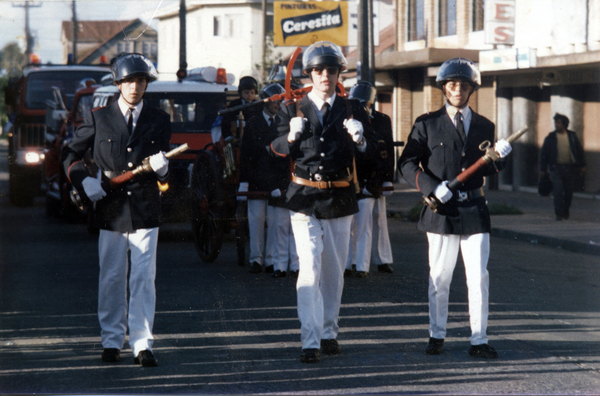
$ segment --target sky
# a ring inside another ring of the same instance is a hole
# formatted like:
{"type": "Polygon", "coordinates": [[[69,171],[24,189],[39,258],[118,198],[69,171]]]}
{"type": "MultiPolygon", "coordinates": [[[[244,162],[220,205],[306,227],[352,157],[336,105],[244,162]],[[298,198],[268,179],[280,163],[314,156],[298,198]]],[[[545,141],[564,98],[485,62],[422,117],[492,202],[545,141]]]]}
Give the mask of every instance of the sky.
{"type": "MultiPolygon", "coordinates": [[[[61,25],[63,20],[72,20],[72,0],[67,1],[51,0],[39,0],[28,2],[37,7],[30,7],[30,30],[36,38],[34,52],[39,55],[42,63],[62,63],[61,25]]],[[[138,18],[156,30],[158,23],[157,19],[151,20],[157,8],[159,13],[164,9],[176,7],[178,10],[179,0],[76,0],[77,19],[82,20],[128,20],[138,18]]],[[[25,49],[25,7],[25,0],[18,1],[0,0],[0,49],[10,42],[18,42],[23,50],[25,49]]]]}

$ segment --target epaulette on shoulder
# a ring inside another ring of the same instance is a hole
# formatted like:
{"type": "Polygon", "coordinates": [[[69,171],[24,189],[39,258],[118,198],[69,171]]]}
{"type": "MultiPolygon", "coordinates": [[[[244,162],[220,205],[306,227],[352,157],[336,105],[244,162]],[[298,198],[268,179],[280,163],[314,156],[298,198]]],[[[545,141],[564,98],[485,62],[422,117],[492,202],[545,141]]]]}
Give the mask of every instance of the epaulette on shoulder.
{"type": "Polygon", "coordinates": [[[159,108],[156,108],[157,112],[161,113],[162,114],[170,117],[170,115],[166,112],[163,110],[159,108]]]}
{"type": "Polygon", "coordinates": [[[96,112],[95,111],[103,109],[107,107],[108,106],[101,106],[103,107],[99,107],[92,109],[92,112],[96,112]]]}

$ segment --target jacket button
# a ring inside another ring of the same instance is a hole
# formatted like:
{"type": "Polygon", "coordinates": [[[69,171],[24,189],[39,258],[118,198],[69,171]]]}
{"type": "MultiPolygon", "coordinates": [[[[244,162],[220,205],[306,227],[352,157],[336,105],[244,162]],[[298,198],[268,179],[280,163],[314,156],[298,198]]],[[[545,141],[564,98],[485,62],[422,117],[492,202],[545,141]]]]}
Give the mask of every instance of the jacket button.
{"type": "Polygon", "coordinates": [[[466,169],[467,168],[463,168],[460,170],[464,172],[466,169]]]}
{"type": "Polygon", "coordinates": [[[321,157],[325,157],[325,153],[321,153],[320,155],[321,157]]]}
{"type": "Polygon", "coordinates": [[[322,136],[320,139],[321,142],[324,142],[324,138],[322,136]]]}
{"type": "Polygon", "coordinates": [[[131,190],[130,192],[129,190],[127,193],[128,196],[131,196],[132,194],[131,190]]]}
{"type": "Polygon", "coordinates": [[[132,152],[132,148],[130,147],[128,147],[127,150],[127,152],[132,152]]]}
{"type": "Polygon", "coordinates": [[[129,168],[132,168],[133,167],[133,163],[131,162],[129,162],[128,165],[129,168]]]}
{"type": "Polygon", "coordinates": [[[464,153],[463,151],[461,154],[462,157],[465,157],[466,155],[465,151],[464,153]]]}
{"type": "Polygon", "coordinates": [[[319,166],[318,168],[319,170],[323,170],[323,166],[319,166]]]}

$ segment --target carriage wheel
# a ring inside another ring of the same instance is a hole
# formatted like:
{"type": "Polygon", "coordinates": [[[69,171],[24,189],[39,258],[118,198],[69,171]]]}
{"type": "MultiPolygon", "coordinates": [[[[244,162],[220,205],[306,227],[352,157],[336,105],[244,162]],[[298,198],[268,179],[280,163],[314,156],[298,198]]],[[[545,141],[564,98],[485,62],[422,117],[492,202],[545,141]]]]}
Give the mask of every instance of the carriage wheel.
{"type": "Polygon", "coordinates": [[[192,229],[198,254],[204,262],[213,262],[219,255],[223,239],[224,229],[224,209],[223,188],[219,170],[219,165],[213,153],[203,149],[196,158],[192,173],[192,229]]]}

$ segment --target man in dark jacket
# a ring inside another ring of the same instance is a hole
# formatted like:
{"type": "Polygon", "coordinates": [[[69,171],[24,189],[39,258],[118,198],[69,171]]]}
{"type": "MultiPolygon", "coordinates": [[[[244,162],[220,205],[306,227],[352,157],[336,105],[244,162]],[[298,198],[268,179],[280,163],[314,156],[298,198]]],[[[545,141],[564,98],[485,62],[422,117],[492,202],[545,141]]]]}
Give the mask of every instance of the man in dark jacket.
{"type": "Polygon", "coordinates": [[[556,129],[545,138],[541,151],[540,160],[540,172],[542,177],[547,176],[549,172],[553,188],[553,200],[556,220],[568,219],[576,178],[583,177],[585,170],[585,161],[583,148],[575,132],[568,130],[569,118],[556,112],[554,119],[556,129]]]}
{"type": "Polygon", "coordinates": [[[144,366],[157,366],[157,361],[152,352],[155,299],[156,254],[160,216],[160,195],[159,184],[165,185],[168,177],[168,161],[163,153],[170,148],[171,129],[169,116],[163,112],[145,105],[142,99],[148,84],[157,78],[156,70],[148,59],[138,54],[126,54],[116,59],[112,66],[113,78],[121,93],[120,99],[108,106],[94,110],[90,121],[78,128],[72,141],[63,151],[63,165],[67,175],[76,189],[94,203],[94,223],[100,229],[99,242],[99,255],[100,267],[98,315],[102,331],[103,362],[118,362],[127,332],[135,363],[144,366]],[[112,190],[105,187],[107,180],[140,166],[147,156],[153,172],[146,173],[112,190]],[[92,150],[94,162],[99,168],[99,174],[91,176],[83,161],[84,155],[88,149],[92,150]]]}
{"type": "Polygon", "coordinates": [[[348,252],[352,215],[358,211],[355,187],[353,181],[353,157],[367,150],[361,122],[350,118],[351,109],[343,98],[336,95],[336,87],[340,72],[346,69],[347,63],[339,47],[331,42],[320,41],[307,48],[303,55],[303,72],[311,77],[313,90],[294,107],[293,102],[282,107],[279,113],[283,135],[273,141],[271,147],[275,155],[290,156],[293,162],[292,180],[286,194],[300,265],[297,287],[298,312],[301,324],[302,362],[310,363],[320,361],[320,347],[324,354],[335,355],[340,353],[341,349],[337,341],[339,312],[343,287],[343,274],[348,252]]]}
{"type": "MultiPolygon", "coordinates": [[[[463,58],[455,58],[442,63],[436,81],[443,92],[447,102],[446,106],[435,112],[420,116],[415,122],[405,148],[398,162],[398,166],[404,178],[426,196],[433,197],[444,205],[443,212],[437,212],[425,205],[418,225],[419,229],[426,232],[429,244],[429,294],[430,338],[425,352],[429,354],[441,354],[445,336],[448,308],[449,289],[459,250],[462,254],[467,279],[471,333],[469,355],[486,358],[498,358],[494,348],[488,345],[487,333],[489,282],[487,267],[490,248],[490,216],[483,193],[484,176],[496,173],[504,164],[493,162],[466,182],[461,190],[454,194],[447,187],[448,182],[474,163],[482,156],[479,146],[483,141],[494,141],[495,124],[468,108],[469,97],[481,84],[480,74],[471,61],[463,58]]],[[[506,140],[499,140],[494,147],[500,158],[504,158],[512,149],[506,140]]]]}

